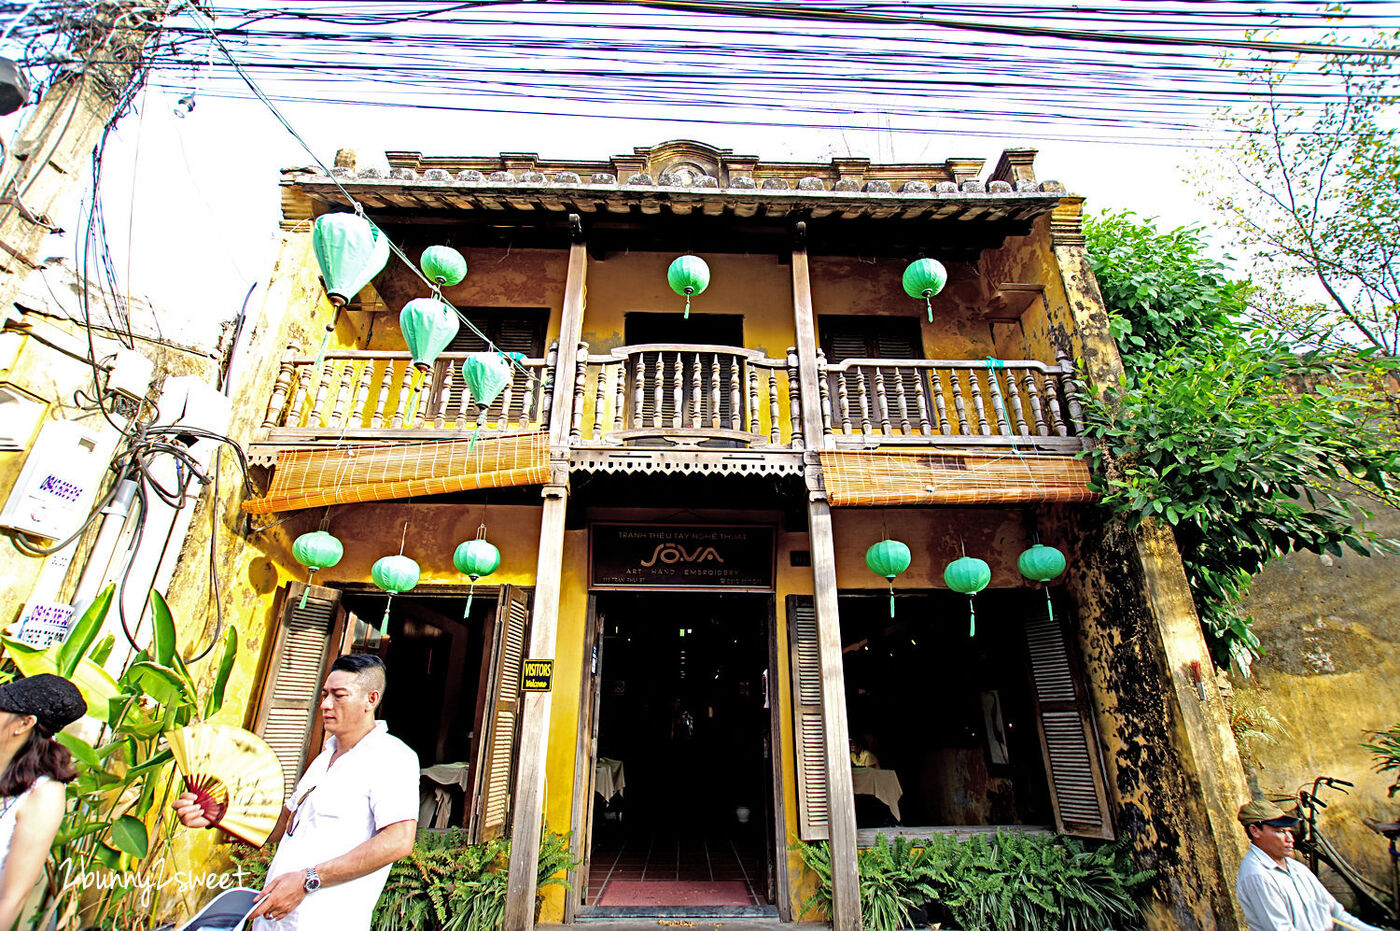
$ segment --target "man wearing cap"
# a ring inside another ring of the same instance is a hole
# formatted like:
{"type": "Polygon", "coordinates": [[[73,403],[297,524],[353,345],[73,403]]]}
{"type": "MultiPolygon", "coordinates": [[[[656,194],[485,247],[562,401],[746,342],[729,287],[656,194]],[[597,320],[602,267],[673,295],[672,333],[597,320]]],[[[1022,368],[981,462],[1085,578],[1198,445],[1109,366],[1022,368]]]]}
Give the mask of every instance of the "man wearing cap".
{"type": "Polygon", "coordinates": [[[1293,829],[1301,820],[1288,815],[1276,805],[1263,799],[1255,799],[1239,808],[1238,818],[1252,842],[1242,862],[1236,882],[1236,891],[1250,931],[1380,931],[1348,913],[1305,865],[1292,857],[1294,846],[1293,829]]]}

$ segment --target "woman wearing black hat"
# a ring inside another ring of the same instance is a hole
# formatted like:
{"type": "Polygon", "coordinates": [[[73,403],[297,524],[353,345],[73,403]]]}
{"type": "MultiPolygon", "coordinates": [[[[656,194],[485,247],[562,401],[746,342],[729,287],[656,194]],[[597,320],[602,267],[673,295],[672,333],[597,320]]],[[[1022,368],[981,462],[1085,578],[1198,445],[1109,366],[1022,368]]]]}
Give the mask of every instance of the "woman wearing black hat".
{"type": "Polygon", "coordinates": [[[53,739],[56,733],[86,713],[87,707],[78,689],[69,680],[49,673],[12,681],[0,687],[0,930],[12,929],[43,868],[66,808],[64,783],[76,778],[68,749],[53,739]]]}

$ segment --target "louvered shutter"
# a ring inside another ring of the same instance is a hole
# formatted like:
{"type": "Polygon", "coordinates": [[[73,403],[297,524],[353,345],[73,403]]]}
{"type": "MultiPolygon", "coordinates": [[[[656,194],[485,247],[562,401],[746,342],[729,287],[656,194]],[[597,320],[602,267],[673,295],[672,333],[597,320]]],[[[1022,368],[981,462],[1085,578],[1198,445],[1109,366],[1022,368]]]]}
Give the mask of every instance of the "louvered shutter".
{"type": "MultiPolygon", "coordinates": [[[[824,317],[819,320],[822,347],[829,364],[835,364],[851,359],[921,359],[922,355],[917,323],[900,319],[861,317],[824,317]]],[[[840,398],[840,383],[843,379],[853,418],[860,419],[860,397],[863,386],[868,407],[867,415],[874,419],[877,415],[878,386],[873,369],[864,368],[831,375],[829,388],[832,399],[840,398]]],[[[916,398],[918,375],[914,370],[899,373],[899,386],[885,383],[887,397],[916,398]]]]}
{"type": "Polygon", "coordinates": [[[507,586],[502,590],[493,642],[492,676],[489,694],[491,705],[486,715],[486,732],[481,743],[481,759],[477,768],[475,823],[472,832],[478,843],[503,835],[508,828],[515,762],[521,696],[520,679],[527,641],[529,621],[529,593],[517,587],[507,586]]]}
{"type": "Polygon", "coordinates": [[[1049,780],[1057,830],[1064,834],[1109,839],[1113,837],[1096,731],[1070,658],[1064,632],[1059,624],[1043,613],[1037,613],[1024,627],[1043,752],[1049,780]]]}
{"type": "Polygon", "coordinates": [[[793,725],[797,777],[799,836],[804,840],[828,839],[829,834],[829,790],[825,748],[821,666],[817,623],[813,599],[809,596],[789,596],[787,600],[788,632],[792,686],[793,725]]]}
{"type": "MultiPolygon", "coordinates": [[[[634,412],[632,423],[636,427],[668,429],[676,425],[675,389],[678,381],[682,392],[679,426],[686,427],[712,428],[717,421],[719,429],[744,429],[747,387],[742,369],[731,355],[703,352],[669,350],[643,353],[643,392],[640,409],[634,412]],[[695,373],[698,365],[700,378],[697,404],[695,373]],[[658,418],[657,392],[658,385],[661,393],[658,418]],[[698,420],[694,417],[698,406],[698,420]]],[[[629,364],[627,392],[635,405],[637,373],[634,362],[629,364]]]]}
{"type": "Polygon", "coordinates": [[[338,590],[293,582],[289,584],[284,594],[284,606],[265,680],[254,731],[272,747],[282,765],[286,796],[290,795],[307,762],[309,746],[328,659],[332,631],[342,610],[338,590]],[[299,606],[303,589],[309,589],[304,608],[299,606]]]}
{"type": "MultiPolygon", "coordinates": [[[[549,311],[534,309],[494,309],[466,308],[462,312],[484,336],[463,325],[445,351],[451,353],[487,351],[487,338],[503,353],[520,353],[528,358],[542,358],[544,354],[544,339],[549,311]]],[[[435,370],[425,411],[437,411],[440,407],[442,392],[449,394],[446,409],[454,417],[459,410],[463,387],[460,370],[439,364],[435,370]]],[[[514,368],[511,389],[512,411],[506,413],[519,416],[519,406],[528,395],[528,375],[514,368]]],[[[539,411],[525,411],[523,420],[539,420],[539,411]]],[[[468,408],[468,417],[475,418],[477,409],[473,406],[468,408]]],[[[503,400],[497,399],[497,410],[503,400]]]]}

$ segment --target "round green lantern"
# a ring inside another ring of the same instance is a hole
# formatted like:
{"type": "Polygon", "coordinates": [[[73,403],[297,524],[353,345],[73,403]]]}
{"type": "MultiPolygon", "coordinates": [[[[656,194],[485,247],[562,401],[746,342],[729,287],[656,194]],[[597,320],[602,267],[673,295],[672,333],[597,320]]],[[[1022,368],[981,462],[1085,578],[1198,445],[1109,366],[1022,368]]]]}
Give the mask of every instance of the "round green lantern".
{"type": "Polygon", "coordinates": [[[418,584],[420,576],[420,568],[416,561],[400,554],[383,557],[376,561],[371,567],[371,577],[375,584],[389,595],[380,628],[380,636],[386,636],[391,604],[393,595],[410,590],[418,584]]]}
{"type": "Polygon", "coordinates": [[[934,259],[922,258],[911,263],[903,273],[902,284],[905,291],[910,297],[925,299],[928,310],[929,323],[933,322],[931,298],[941,292],[947,281],[947,270],[941,263],[934,259]]]}
{"type": "Polygon", "coordinates": [[[499,567],[501,560],[500,550],[484,539],[485,529],[484,524],[479,527],[477,537],[459,544],[454,552],[453,559],[454,567],[463,574],[467,575],[470,581],[469,594],[464,612],[464,619],[469,616],[474,594],[474,585],[477,580],[492,573],[499,567]]]}
{"type": "Polygon", "coordinates": [[[307,596],[315,571],[335,567],[343,556],[343,546],[337,538],[322,529],[300,535],[293,543],[292,553],[297,562],[309,568],[307,587],[303,592],[298,609],[305,609],[307,596]]]}
{"type": "Polygon", "coordinates": [[[402,335],[412,355],[414,365],[423,375],[431,370],[432,364],[458,333],[460,322],[455,311],[444,302],[435,298],[417,298],[407,302],[401,312],[399,321],[402,335]]]}
{"type": "MultiPolygon", "coordinates": [[[[1056,548],[1037,542],[1019,556],[1017,562],[1018,569],[1025,578],[1035,582],[1048,583],[1062,574],[1068,565],[1065,555],[1056,548]]],[[[1051,599],[1049,585],[1045,586],[1048,618],[1053,621],[1053,605],[1051,599]]]]}
{"type": "Polygon", "coordinates": [[[907,569],[911,562],[911,554],[907,545],[897,540],[885,539],[871,546],[866,552],[865,559],[867,567],[877,575],[884,577],[888,580],[890,593],[890,616],[895,617],[895,601],[893,582],[896,576],[907,569]]]}
{"type": "Polygon", "coordinates": [[[970,636],[975,636],[975,605],[972,598],[990,583],[991,577],[990,567],[984,560],[964,555],[948,564],[944,572],[944,580],[950,589],[969,596],[970,616],[970,636]]]}
{"type": "Polygon", "coordinates": [[[426,277],[440,288],[455,286],[465,279],[468,272],[467,262],[460,252],[448,246],[429,246],[420,257],[420,267],[426,277]]]}
{"type": "Polygon", "coordinates": [[[689,318],[691,296],[702,293],[708,286],[711,276],[709,267],[703,259],[694,255],[684,255],[675,259],[668,268],[667,277],[668,283],[672,290],[686,298],[684,317],[689,318]]]}

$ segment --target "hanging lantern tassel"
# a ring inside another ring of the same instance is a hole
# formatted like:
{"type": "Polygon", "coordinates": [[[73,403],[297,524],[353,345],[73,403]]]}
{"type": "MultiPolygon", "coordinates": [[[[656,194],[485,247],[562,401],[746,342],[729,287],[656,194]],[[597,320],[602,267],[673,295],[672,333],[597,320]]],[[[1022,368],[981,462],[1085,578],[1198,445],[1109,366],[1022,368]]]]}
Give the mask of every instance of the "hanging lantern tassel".
{"type": "Polygon", "coordinates": [[[386,599],[386,607],[382,619],[379,632],[381,637],[387,636],[387,632],[390,616],[390,606],[392,602],[393,593],[390,593],[386,599]]]}
{"type": "Polygon", "coordinates": [[[313,583],[314,577],[315,567],[311,567],[308,573],[306,584],[301,597],[299,601],[298,610],[304,610],[306,606],[307,598],[309,594],[309,589],[313,583]]]}
{"type": "Polygon", "coordinates": [[[874,573],[887,579],[889,584],[890,602],[890,617],[895,617],[895,595],[892,583],[898,574],[908,569],[911,562],[911,554],[908,546],[897,540],[885,539],[871,546],[867,551],[865,558],[867,566],[874,573]]]}
{"type": "Polygon", "coordinates": [[[975,636],[975,607],[973,596],[985,588],[991,581],[991,571],[989,565],[983,560],[973,557],[963,556],[951,562],[945,569],[944,580],[950,589],[969,596],[970,616],[970,637],[975,636]]]}
{"type": "Polygon", "coordinates": [[[1026,579],[1045,584],[1048,617],[1053,623],[1053,606],[1049,583],[1063,573],[1067,566],[1067,560],[1061,550],[1037,542],[1019,556],[1017,562],[1018,569],[1026,579]]]}
{"type": "Polygon", "coordinates": [[[691,307],[691,303],[690,299],[695,290],[691,287],[686,287],[684,292],[686,300],[683,315],[683,319],[688,319],[691,307]]]}

